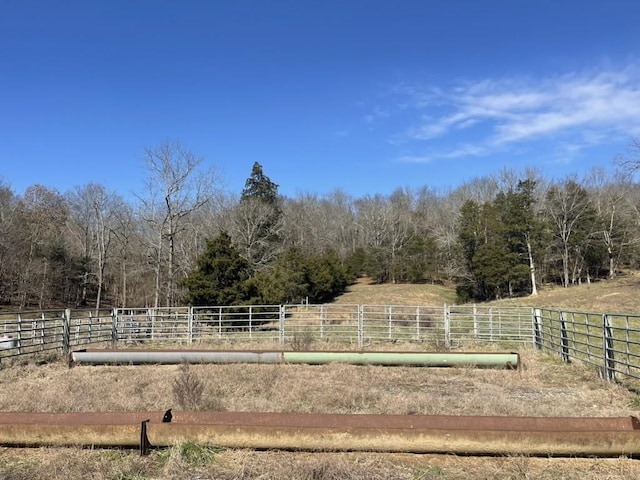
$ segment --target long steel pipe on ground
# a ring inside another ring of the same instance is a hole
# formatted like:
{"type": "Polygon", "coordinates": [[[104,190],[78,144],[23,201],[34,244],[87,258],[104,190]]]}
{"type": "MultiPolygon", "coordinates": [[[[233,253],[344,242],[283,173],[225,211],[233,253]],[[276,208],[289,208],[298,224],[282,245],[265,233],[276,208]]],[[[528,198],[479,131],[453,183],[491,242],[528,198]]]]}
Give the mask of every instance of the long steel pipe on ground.
{"type": "Polygon", "coordinates": [[[435,367],[466,366],[502,368],[517,368],[519,364],[519,353],[467,352],[367,352],[336,351],[248,351],[188,350],[122,350],[86,349],[70,352],[70,365],[93,364],[138,364],[223,363],[253,363],[326,364],[335,362],[364,365],[403,366],[430,366],[435,367]]]}
{"type": "Polygon", "coordinates": [[[424,453],[446,453],[472,455],[496,455],[634,457],[640,453],[640,422],[634,417],[608,418],[578,418],[439,416],[296,414],[286,413],[175,412],[170,423],[162,422],[163,413],[0,413],[0,446],[53,446],[140,447],[144,439],[148,448],[169,446],[189,442],[209,446],[233,448],[274,449],[317,451],[370,451],[424,453]]]}

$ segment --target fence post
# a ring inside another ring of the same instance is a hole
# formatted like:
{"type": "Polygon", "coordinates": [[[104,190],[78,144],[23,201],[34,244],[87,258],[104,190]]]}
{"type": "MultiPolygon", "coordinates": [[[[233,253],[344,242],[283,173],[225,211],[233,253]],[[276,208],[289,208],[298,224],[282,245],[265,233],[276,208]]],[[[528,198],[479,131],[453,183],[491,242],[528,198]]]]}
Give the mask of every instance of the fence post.
{"type": "Polygon", "coordinates": [[[477,306],[475,303],[473,306],[473,311],[474,335],[474,339],[478,339],[478,330],[479,332],[478,325],[478,317],[477,306]]]}
{"type": "Polygon", "coordinates": [[[614,346],[614,341],[611,323],[610,320],[609,315],[605,314],[603,316],[603,333],[604,367],[604,378],[610,381],[615,381],[615,369],[614,346]]]}
{"type": "MultiPolygon", "coordinates": [[[[41,312],[40,335],[40,351],[44,351],[45,343],[46,339],[45,338],[45,327],[46,325],[45,320],[45,316],[44,312],[41,312]]],[[[32,340],[32,344],[35,345],[35,332],[37,329],[37,320],[32,321],[32,330],[31,334],[32,340]]]]}
{"type": "Polygon", "coordinates": [[[118,339],[118,310],[113,308],[112,313],[112,319],[111,340],[113,346],[117,345],[118,339]]]}
{"type": "Polygon", "coordinates": [[[566,362],[570,362],[569,352],[567,331],[566,324],[566,315],[563,310],[560,314],[560,331],[561,349],[561,353],[562,359],[566,362]]]}
{"type": "Polygon", "coordinates": [[[193,313],[194,308],[193,306],[189,306],[188,309],[188,343],[190,346],[193,342],[194,324],[194,311],[193,313]]]}
{"type": "Polygon", "coordinates": [[[451,330],[450,322],[450,309],[448,305],[444,303],[444,340],[446,348],[450,348],[451,344],[450,335],[450,328],[451,330]]]}
{"type": "Polygon", "coordinates": [[[490,341],[493,342],[494,340],[494,336],[493,317],[493,311],[492,307],[489,307],[488,312],[489,323],[490,337],[490,341]]]}
{"type": "Polygon", "coordinates": [[[285,341],[285,327],[286,309],[285,305],[280,305],[279,326],[279,341],[280,345],[284,345],[285,341]]]}
{"type": "Polygon", "coordinates": [[[69,354],[70,344],[70,325],[71,309],[65,309],[63,316],[63,326],[62,349],[64,355],[69,354]]]}
{"type": "Polygon", "coordinates": [[[542,330],[542,314],[541,309],[535,308],[533,311],[533,319],[534,341],[534,345],[537,349],[541,350],[543,345],[542,330]]]}
{"type": "MultiPolygon", "coordinates": [[[[88,327],[89,333],[89,343],[91,344],[93,340],[93,316],[91,311],[89,311],[89,323],[88,327]]],[[[79,338],[81,338],[81,329],[79,324],[76,328],[78,333],[79,338]]],[[[97,321],[100,322],[100,317],[99,312],[96,312],[97,317],[96,318],[97,321]]]]}
{"type": "Polygon", "coordinates": [[[18,353],[20,356],[23,352],[22,351],[22,314],[18,312],[17,325],[17,341],[18,353]]]}
{"type": "Polygon", "coordinates": [[[364,344],[364,309],[363,305],[359,305],[358,308],[358,348],[362,348],[364,344]]]}

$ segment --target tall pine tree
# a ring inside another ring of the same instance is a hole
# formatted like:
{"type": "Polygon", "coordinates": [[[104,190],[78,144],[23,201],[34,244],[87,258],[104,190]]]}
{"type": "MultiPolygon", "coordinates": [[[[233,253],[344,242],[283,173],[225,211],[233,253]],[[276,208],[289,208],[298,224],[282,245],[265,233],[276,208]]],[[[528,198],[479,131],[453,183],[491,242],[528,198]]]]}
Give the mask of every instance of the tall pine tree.
{"type": "Polygon", "coordinates": [[[235,218],[236,227],[235,235],[240,253],[247,261],[254,272],[260,271],[273,264],[277,257],[282,251],[282,235],[283,223],[281,203],[281,199],[277,192],[278,185],[273,182],[264,174],[262,166],[256,162],[242,192],[235,218]]]}
{"type": "Polygon", "coordinates": [[[187,289],[185,299],[188,304],[196,306],[231,305],[247,304],[246,283],[249,278],[249,265],[240,255],[238,251],[233,245],[227,232],[222,231],[214,240],[208,240],[205,252],[198,258],[196,269],[181,281],[181,286],[187,289]]]}

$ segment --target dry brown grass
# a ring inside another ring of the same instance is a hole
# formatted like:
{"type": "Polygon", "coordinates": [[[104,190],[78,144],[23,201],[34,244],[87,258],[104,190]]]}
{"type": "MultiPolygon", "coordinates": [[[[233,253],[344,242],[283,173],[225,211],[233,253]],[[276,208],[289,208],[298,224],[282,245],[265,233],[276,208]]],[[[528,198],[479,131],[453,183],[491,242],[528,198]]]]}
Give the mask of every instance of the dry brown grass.
{"type": "MultiPolygon", "coordinates": [[[[550,308],[571,309],[584,312],[605,313],[640,313],[640,272],[627,272],[617,278],[610,280],[605,280],[565,288],[549,285],[540,288],[539,295],[501,300],[489,303],[500,305],[534,306],[550,308]]],[[[348,288],[347,292],[337,299],[337,303],[358,304],[432,305],[437,306],[445,304],[453,305],[457,302],[454,288],[440,285],[423,284],[417,285],[404,284],[388,285],[372,284],[368,279],[361,279],[348,288]]]]}
{"type": "Polygon", "coordinates": [[[455,289],[443,285],[425,284],[376,284],[366,278],[361,278],[354,284],[348,287],[346,292],[336,299],[335,303],[350,304],[391,305],[429,305],[456,304],[456,299],[455,289]]]}
{"type": "Polygon", "coordinates": [[[492,303],[501,304],[534,306],[572,310],[583,312],[606,313],[640,313],[640,273],[630,272],[612,280],[603,280],[588,284],[584,284],[566,288],[555,286],[547,286],[543,288],[538,296],[531,296],[522,298],[503,300],[492,303]]]}
{"type": "Polygon", "coordinates": [[[504,479],[577,480],[636,480],[640,471],[636,461],[627,459],[568,459],[513,457],[482,457],[470,458],[436,455],[395,455],[386,454],[364,455],[352,453],[305,453],[239,450],[205,451],[201,458],[192,446],[177,446],[166,451],[156,451],[147,457],[140,457],[137,453],[121,451],[43,448],[38,450],[6,449],[0,450],[0,474],[4,480],[39,480],[89,478],[97,480],[189,479],[232,480],[266,479],[297,480],[441,480],[465,479],[486,480],[504,479]]]}
{"type": "MultiPolygon", "coordinates": [[[[223,365],[189,365],[189,383],[195,383],[202,391],[192,400],[193,409],[235,411],[335,413],[493,415],[586,416],[614,416],[639,415],[633,395],[622,387],[600,380],[595,370],[579,364],[565,365],[555,358],[525,348],[521,353],[521,367],[518,371],[466,368],[433,368],[362,366],[338,364],[312,366],[267,364],[223,365]]],[[[78,412],[85,411],[162,411],[172,407],[179,409],[185,397],[175,385],[185,381],[185,365],[143,366],[93,366],[69,368],[61,362],[38,366],[34,364],[18,365],[2,370],[0,377],[0,411],[78,412]]]]}
{"type": "MultiPolygon", "coordinates": [[[[189,365],[189,373],[204,389],[196,407],[203,410],[346,413],[580,416],[640,416],[640,398],[622,387],[599,380],[596,371],[579,364],[565,365],[557,359],[525,348],[521,352],[522,368],[516,371],[464,368],[429,368],[358,366],[336,364],[315,366],[287,365],[189,365]]],[[[519,457],[460,457],[452,455],[415,455],[342,453],[260,452],[245,450],[215,450],[192,445],[179,445],[169,449],[153,451],[148,457],[140,457],[136,451],[94,450],[68,448],[0,449],[0,478],[14,480],[87,478],[129,480],[158,479],[416,479],[631,479],[640,478],[640,462],[627,459],[554,459],[519,457]]],[[[16,361],[0,370],[0,410],[58,412],[81,411],[127,411],[179,409],[179,392],[173,387],[184,374],[184,366],[97,366],[69,368],[61,361],[43,364],[16,361]]],[[[574,288],[546,290],[533,301],[540,305],[593,310],[637,311],[633,304],[640,278],[631,275],[618,281],[574,288]],[[565,299],[576,294],[575,304],[565,299]]],[[[345,303],[436,305],[455,302],[451,290],[440,286],[370,285],[360,282],[338,300],[345,303]]],[[[328,343],[314,342],[313,349],[336,348],[328,343]]],[[[425,348],[416,344],[396,346],[404,350],[425,348]]],[[[224,345],[217,348],[241,348],[241,344],[224,345]]]]}
{"type": "MultiPolygon", "coordinates": [[[[434,368],[359,366],[337,364],[313,366],[291,365],[189,365],[189,372],[205,384],[200,408],[206,410],[341,413],[584,416],[615,416],[640,415],[638,398],[621,387],[600,380],[595,371],[578,364],[564,365],[557,359],[524,348],[522,354],[522,368],[518,371],[465,368],[434,368]]],[[[124,480],[197,478],[224,479],[461,479],[532,478],[631,479],[640,476],[640,464],[626,459],[547,459],[520,457],[480,458],[450,456],[337,453],[254,452],[245,450],[214,451],[196,446],[182,445],[166,450],[154,451],[148,458],[140,458],[136,452],[61,448],[26,450],[7,449],[0,456],[0,479],[45,479],[91,478],[124,480]]],[[[0,370],[0,410],[60,412],[75,411],[159,411],[179,405],[172,385],[184,374],[184,366],[91,366],[68,369],[63,362],[41,365],[19,364],[0,370]]]]}

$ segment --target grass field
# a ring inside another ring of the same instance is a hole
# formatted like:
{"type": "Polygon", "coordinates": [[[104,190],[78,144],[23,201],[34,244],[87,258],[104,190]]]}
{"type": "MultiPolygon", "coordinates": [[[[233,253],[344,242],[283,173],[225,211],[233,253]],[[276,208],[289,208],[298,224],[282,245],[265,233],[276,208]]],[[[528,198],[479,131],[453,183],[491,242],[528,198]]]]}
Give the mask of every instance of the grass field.
{"type": "MultiPolygon", "coordinates": [[[[517,371],[464,368],[425,368],[358,366],[333,364],[320,366],[278,365],[105,366],[68,368],[62,359],[38,364],[34,361],[16,361],[0,370],[0,411],[129,411],[195,408],[204,410],[347,413],[572,416],[615,416],[640,415],[640,398],[622,387],[599,379],[594,369],[578,364],[564,365],[559,359],[523,348],[521,369],[517,371]],[[186,395],[184,385],[196,395],[186,395]]],[[[67,480],[77,478],[132,480],[155,479],[444,479],[640,479],[640,461],[628,459],[535,458],[523,456],[481,457],[434,455],[284,452],[205,448],[188,443],[140,457],[137,451],[65,448],[0,449],[0,478],[14,480],[38,479],[67,480]]],[[[592,311],[640,311],[635,306],[640,277],[628,276],[613,282],[604,282],[567,289],[543,290],[538,297],[504,303],[576,308],[592,311]]],[[[344,303],[436,305],[455,303],[455,295],[447,287],[426,285],[372,285],[362,280],[337,301],[344,303]]]]}
{"type": "MultiPolygon", "coordinates": [[[[600,313],[640,313],[640,272],[630,272],[612,280],[601,281],[565,288],[554,286],[545,286],[540,289],[538,295],[511,299],[498,300],[490,303],[498,305],[531,306],[554,308],[600,313]]],[[[440,285],[406,284],[382,285],[373,284],[366,279],[362,279],[350,287],[347,292],[337,299],[337,303],[360,304],[387,304],[428,305],[457,304],[455,292],[453,288],[440,285]]]]}

